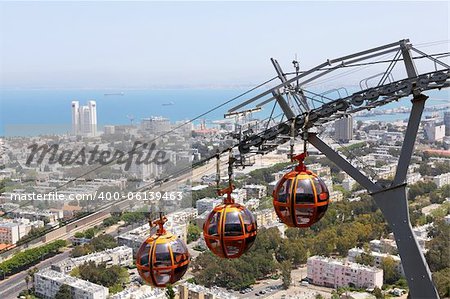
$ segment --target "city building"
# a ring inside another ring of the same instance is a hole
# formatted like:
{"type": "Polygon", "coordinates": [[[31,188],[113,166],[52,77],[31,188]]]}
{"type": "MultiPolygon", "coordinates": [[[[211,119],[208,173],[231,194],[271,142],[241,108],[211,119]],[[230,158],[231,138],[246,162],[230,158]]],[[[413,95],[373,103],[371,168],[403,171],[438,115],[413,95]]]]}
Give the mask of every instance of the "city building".
{"type": "Polygon", "coordinates": [[[88,136],[92,137],[97,135],[97,119],[96,102],[92,100],[88,102],[88,106],[80,106],[78,101],[72,101],[72,126],[73,134],[78,135],[88,136]]]}
{"type": "Polygon", "coordinates": [[[105,125],[103,128],[104,134],[106,135],[110,135],[115,134],[115,126],[111,125],[105,125]]]}
{"type": "Polygon", "coordinates": [[[150,286],[145,285],[143,286],[138,287],[136,286],[128,287],[124,290],[111,296],[110,295],[110,299],[166,299],[165,290],[163,289],[150,287],[150,286]]]}
{"type": "Polygon", "coordinates": [[[330,198],[329,196],[330,201],[335,202],[342,201],[343,199],[343,193],[340,191],[334,190],[336,191],[331,191],[330,194],[330,198]]]}
{"type": "Polygon", "coordinates": [[[352,178],[350,176],[346,175],[345,179],[342,181],[342,185],[345,190],[350,191],[351,191],[356,184],[356,181],[352,178]]]}
{"type": "Polygon", "coordinates": [[[278,217],[274,209],[263,209],[265,210],[260,210],[253,212],[253,214],[256,219],[257,223],[259,227],[266,227],[274,224],[279,222],[278,217]]]}
{"type": "Polygon", "coordinates": [[[243,189],[246,190],[247,199],[254,198],[260,199],[265,196],[267,195],[267,187],[263,185],[257,185],[251,184],[253,185],[247,185],[243,186],[243,189]]]}
{"type": "MultiPolygon", "coordinates": [[[[373,251],[368,252],[368,254],[374,258],[374,266],[378,268],[382,268],[383,260],[388,257],[392,259],[395,263],[396,270],[399,274],[403,275],[404,274],[402,265],[400,257],[398,255],[394,255],[390,254],[377,252],[373,251]]],[[[359,248],[353,248],[348,251],[348,256],[347,258],[349,262],[357,263],[356,262],[357,258],[365,252],[363,249],[359,248]]]]}
{"type": "Polygon", "coordinates": [[[438,188],[440,188],[445,185],[450,184],[450,173],[443,173],[445,174],[438,175],[433,178],[433,182],[437,185],[438,188]]]}
{"type": "Polygon", "coordinates": [[[19,225],[16,223],[9,222],[5,222],[0,224],[0,243],[3,244],[16,244],[19,239],[19,225]]]}
{"type": "Polygon", "coordinates": [[[445,111],[444,114],[444,118],[445,132],[445,136],[450,136],[450,111],[445,111]]]}
{"type": "Polygon", "coordinates": [[[237,299],[237,297],[227,292],[215,287],[210,288],[206,288],[206,287],[186,282],[178,285],[179,298],[182,299],[237,299]]]}
{"type": "Polygon", "coordinates": [[[340,142],[348,143],[349,141],[353,139],[353,119],[351,116],[347,116],[339,119],[335,121],[334,125],[335,133],[335,139],[340,142]]]}
{"type": "Polygon", "coordinates": [[[383,284],[383,270],[346,261],[329,258],[318,256],[313,256],[307,259],[307,276],[311,281],[314,284],[333,288],[350,286],[358,288],[373,288],[377,287],[381,288],[383,284]]]}
{"type": "Polygon", "coordinates": [[[48,226],[54,226],[58,225],[58,221],[57,220],[63,217],[62,212],[61,210],[61,213],[57,212],[45,211],[41,210],[21,209],[16,209],[12,211],[11,210],[8,214],[12,217],[17,218],[23,218],[28,219],[31,221],[41,220],[42,221],[48,226]]]}
{"type": "Polygon", "coordinates": [[[259,207],[260,201],[259,199],[255,198],[251,198],[245,202],[245,206],[250,210],[255,210],[259,207]]]}
{"type": "Polygon", "coordinates": [[[443,123],[437,122],[433,119],[428,120],[424,121],[424,134],[427,140],[427,141],[432,143],[438,141],[442,141],[445,135],[445,126],[443,123]]]}
{"type": "Polygon", "coordinates": [[[73,299],[106,299],[109,295],[109,291],[106,287],[73,277],[47,268],[40,271],[34,274],[34,282],[36,295],[44,299],[53,299],[62,285],[66,285],[70,287],[71,293],[73,299]]]}
{"type": "Polygon", "coordinates": [[[115,248],[102,251],[75,258],[71,258],[51,265],[51,269],[60,272],[65,273],[69,273],[75,268],[81,265],[89,262],[93,262],[97,265],[105,263],[107,267],[113,265],[124,266],[129,266],[133,264],[133,253],[132,248],[125,246],[120,246],[115,248]]]}
{"type": "Polygon", "coordinates": [[[207,211],[209,212],[210,211],[217,205],[221,204],[223,200],[222,199],[214,198],[204,198],[196,201],[197,214],[200,215],[207,211]]]}
{"type": "Polygon", "coordinates": [[[40,220],[31,221],[25,218],[19,218],[12,220],[4,220],[0,222],[0,243],[7,244],[14,244],[22,238],[26,236],[31,230],[33,228],[39,228],[44,227],[44,222],[40,220]]]}
{"type": "Polygon", "coordinates": [[[383,238],[379,240],[370,240],[369,244],[371,251],[376,251],[374,252],[393,254],[397,252],[397,247],[396,242],[392,239],[383,238]]]}
{"type": "Polygon", "coordinates": [[[147,118],[143,118],[141,121],[141,126],[142,130],[148,131],[152,133],[153,134],[158,134],[162,133],[167,132],[171,129],[170,122],[170,120],[161,116],[154,116],[147,118]]]}

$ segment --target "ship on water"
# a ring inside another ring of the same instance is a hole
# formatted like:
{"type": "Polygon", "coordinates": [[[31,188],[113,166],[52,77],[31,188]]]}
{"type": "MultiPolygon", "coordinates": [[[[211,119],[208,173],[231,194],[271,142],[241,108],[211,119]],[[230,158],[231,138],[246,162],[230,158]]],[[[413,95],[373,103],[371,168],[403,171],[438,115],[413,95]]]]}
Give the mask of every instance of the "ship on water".
{"type": "Polygon", "coordinates": [[[124,94],[124,92],[121,92],[117,93],[105,93],[104,96],[123,96],[124,94]]]}
{"type": "Polygon", "coordinates": [[[171,106],[176,104],[172,101],[169,102],[161,104],[163,105],[161,106],[171,106]]]}

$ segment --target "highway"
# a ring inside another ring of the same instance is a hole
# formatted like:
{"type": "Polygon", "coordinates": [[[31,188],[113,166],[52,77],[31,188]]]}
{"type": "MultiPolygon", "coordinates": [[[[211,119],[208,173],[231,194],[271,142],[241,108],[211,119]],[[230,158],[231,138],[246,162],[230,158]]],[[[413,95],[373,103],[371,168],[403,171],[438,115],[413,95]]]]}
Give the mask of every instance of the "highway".
{"type": "MultiPolygon", "coordinates": [[[[0,298],[5,299],[10,299],[17,298],[18,294],[23,290],[26,289],[26,285],[25,278],[28,275],[26,270],[9,277],[6,280],[0,281],[0,298]]],[[[45,260],[35,266],[40,270],[50,266],[52,264],[57,263],[63,260],[68,258],[71,250],[67,250],[67,251],[45,260]]],[[[30,281],[29,285],[30,289],[32,285],[30,281]]]]}

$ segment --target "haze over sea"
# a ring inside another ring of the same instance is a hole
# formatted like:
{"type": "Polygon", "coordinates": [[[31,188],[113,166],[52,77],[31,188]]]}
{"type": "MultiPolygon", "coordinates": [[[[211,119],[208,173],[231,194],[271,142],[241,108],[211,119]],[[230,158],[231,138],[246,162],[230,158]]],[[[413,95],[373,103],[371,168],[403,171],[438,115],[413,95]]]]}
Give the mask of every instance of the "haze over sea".
{"type": "MultiPolygon", "coordinates": [[[[65,133],[70,131],[71,125],[71,101],[76,100],[80,101],[80,105],[86,105],[88,100],[97,100],[97,113],[99,130],[105,125],[117,125],[130,123],[128,116],[134,116],[134,124],[139,124],[142,118],[153,116],[163,116],[169,118],[172,122],[190,119],[224,102],[245,91],[245,89],[153,89],[131,90],[80,90],[68,89],[64,90],[44,89],[1,89],[0,94],[0,136],[29,135],[37,135],[43,133],[65,133]],[[104,95],[122,92],[124,95],[104,95]]],[[[425,93],[431,97],[427,102],[427,107],[446,104],[450,104],[448,91],[429,91],[425,93]]],[[[209,120],[220,120],[228,109],[252,95],[248,95],[214,111],[201,119],[209,120]]],[[[408,114],[392,114],[361,118],[363,120],[372,120],[391,121],[409,118],[408,114]]],[[[385,109],[403,106],[410,107],[410,102],[405,98],[397,102],[392,103],[383,107],[385,109]]],[[[266,118],[270,113],[273,105],[266,105],[262,112],[255,113],[253,117],[266,118]]]]}

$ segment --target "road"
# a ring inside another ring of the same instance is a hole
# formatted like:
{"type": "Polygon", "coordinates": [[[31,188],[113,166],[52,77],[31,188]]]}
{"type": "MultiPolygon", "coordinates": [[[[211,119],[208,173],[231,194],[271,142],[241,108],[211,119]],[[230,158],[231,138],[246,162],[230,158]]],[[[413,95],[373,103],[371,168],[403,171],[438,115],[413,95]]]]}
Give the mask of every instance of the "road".
{"type": "MultiPolygon", "coordinates": [[[[26,289],[25,277],[27,276],[27,271],[23,271],[7,278],[6,280],[0,281],[0,298],[4,299],[17,298],[18,294],[23,290],[26,289]]],[[[70,254],[70,250],[67,251],[45,260],[35,266],[40,270],[47,267],[48,267],[52,264],[57,263],[63,260],[68,258],[70,254]]],[[[31,288],[31,281],[30,286],[31,288]]]]}

